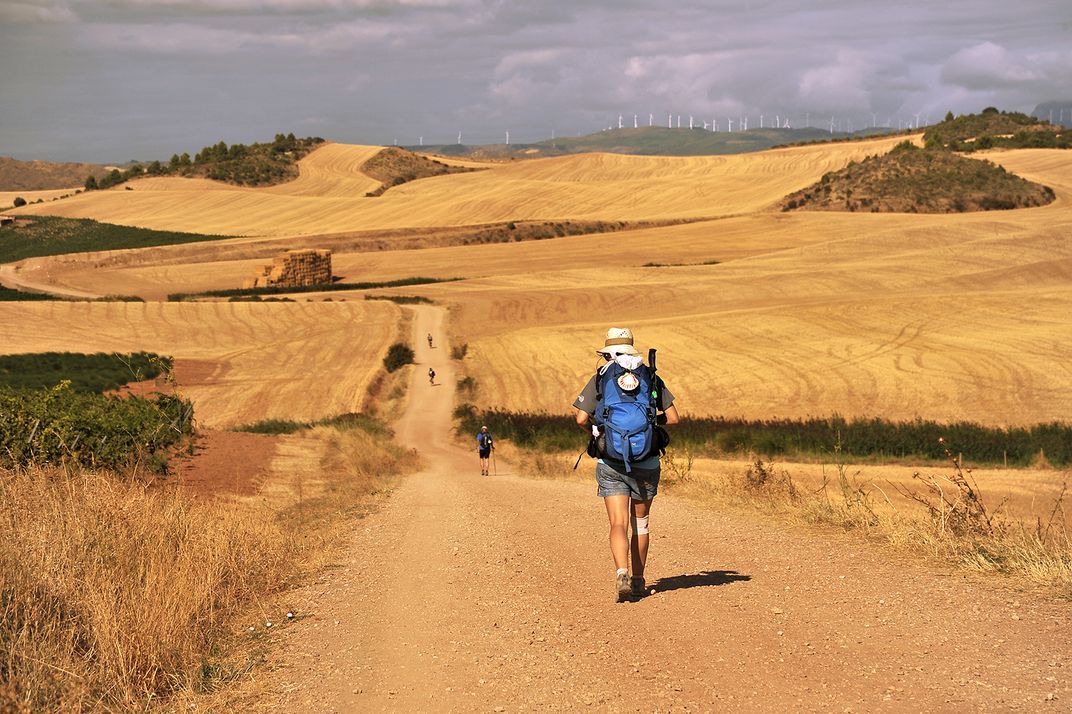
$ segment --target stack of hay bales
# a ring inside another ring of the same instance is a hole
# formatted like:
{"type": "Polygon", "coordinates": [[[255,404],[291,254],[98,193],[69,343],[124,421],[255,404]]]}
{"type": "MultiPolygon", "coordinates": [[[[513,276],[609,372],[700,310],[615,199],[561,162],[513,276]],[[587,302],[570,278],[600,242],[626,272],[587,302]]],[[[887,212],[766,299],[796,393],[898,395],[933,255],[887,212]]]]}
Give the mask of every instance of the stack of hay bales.
{"type": "Polygon", "coordinates": [[[331,251],[324,249],[301,249],[297,250],[289,250],[276,256],[272,264],[261,266],[252,277],[243,282],[243,289],[271,287],[304,287],[331,283],[332,278],[331,251]]]}

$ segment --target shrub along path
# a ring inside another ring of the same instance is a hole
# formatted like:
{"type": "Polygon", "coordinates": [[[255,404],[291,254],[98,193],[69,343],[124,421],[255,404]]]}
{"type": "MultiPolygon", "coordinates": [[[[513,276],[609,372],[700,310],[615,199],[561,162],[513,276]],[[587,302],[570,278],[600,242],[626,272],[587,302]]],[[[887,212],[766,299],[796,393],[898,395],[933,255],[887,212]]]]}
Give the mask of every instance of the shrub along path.
{"type": "Polygon", "coordinates": [[[456,447],[450,438],[454,375],[439,308],[419,306],[413,328],[417,362],[409,386],[409,404],[396,429],[399,439],[421,451],[426,469],[400,486],[383,510],[360,521],[345,563],[293,597],[300,618],[274,635],[283,641],[267,684],[275,711],[520,711],[582,707],[620,711],[820,710],[888,711],[1066,710],[1072,700],[1072,629],[1068,603],[989,580],[930,570],[852,539],[764,521],[760,516],[713,512],[665,495],[655,500],[648,579],[657,593],[638,603],[615,604],[604,510],[592,483],[533,480],[516,474],[526,466],[498,463],[499,475],[481,479],[475,451],[456,447]],[[433,365],[443,386],[429,387],[426,372],[433,365]],[[432,332],[437,348],[428,350],[422,336],[432,332]]]}

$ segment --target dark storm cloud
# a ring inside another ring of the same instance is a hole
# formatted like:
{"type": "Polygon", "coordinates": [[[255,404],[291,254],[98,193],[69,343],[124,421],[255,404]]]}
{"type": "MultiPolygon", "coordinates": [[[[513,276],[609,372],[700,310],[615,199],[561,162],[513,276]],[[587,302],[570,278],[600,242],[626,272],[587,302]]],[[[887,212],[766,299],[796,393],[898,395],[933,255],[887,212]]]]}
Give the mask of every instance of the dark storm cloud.
{"type": "Polygon", "coordinates": [[[840,0],[763,0],[652,2],[523,2],[519,0],[20,0],[0,5],[0,62],[5,100],[0,106],[0,154],[60,159],[119,160],[133,156],[153,158],[219,141],[253,141],[291,130],[344,141],[386,143],[464,141],[536,140],[557,134],[588,133],[622,121],[665,125],[668,115],[693,115],[698,123],[747,119],[758,127],[760,115],[820,126],[896,122],[993,106],[1029,111],[1039,101],[1072,97],[1072,11],[1065,0],[1034,0],[1004,5],[967,0],[845,3],[840,0]]]}

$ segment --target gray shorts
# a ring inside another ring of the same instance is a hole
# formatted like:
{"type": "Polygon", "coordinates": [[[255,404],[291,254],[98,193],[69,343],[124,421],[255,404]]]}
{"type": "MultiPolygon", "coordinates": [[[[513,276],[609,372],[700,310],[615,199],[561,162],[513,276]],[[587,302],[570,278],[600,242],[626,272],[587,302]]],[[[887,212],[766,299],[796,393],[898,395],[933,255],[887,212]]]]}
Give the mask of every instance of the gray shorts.
{"type": "Polygon", "coordinates": [[[596,463],[596,474],[598,485],[597,495],[601,497],[627,495],[638,501],[647,501],[653,499],[657,493],[660,476],[660,469],[643,469],[633,468],[630,474],[620,471],[604,463],[596,463]]]}

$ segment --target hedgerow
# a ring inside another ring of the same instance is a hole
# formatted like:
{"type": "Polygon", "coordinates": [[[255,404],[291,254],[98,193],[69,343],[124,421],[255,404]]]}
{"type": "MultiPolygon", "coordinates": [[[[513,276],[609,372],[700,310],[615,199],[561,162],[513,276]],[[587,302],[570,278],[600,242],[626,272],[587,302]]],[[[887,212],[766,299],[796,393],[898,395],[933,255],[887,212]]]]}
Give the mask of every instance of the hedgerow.
{"type": "MultiPolygon", "coordinates": [[[[884,461],[901,460],[942,461],[946,459],[945,444],[954,443],[977,464],[1027,466],[1041,455],[1054,467],[1065,467],[1072,462],[1072,425],[1056,422],[1009,428],[990,427],[970,422],[942,423],[920,419],[901,422],[878,419],[850,419],[835,416],[825,418],[755,420],[724,418],[689,418],[669,428],[675,446],[686,447],[694,454],[711,456],[760,454],[767,457],[773,456],[814,458],[830,456],[836,448],[847,457],[884,461]]],[[[573,416],[491,410],[481,411],[465,403],[454,411],[463,432],[474,431],[486,423],[497,436],[523,447],[550,451],[581,450],[586,444],[586,434],[576,426],[573,416]]]]}
{"type": "Polygon", "coordinates": [[[133,396],[124,398],[74,391],[67,381],[47,390],[20,390],[0,387],[0,466],[15,467],[64,463],[74,463],[93,468],[123,469],[135,465],[145,466],[154,471],[166,471],[166,452],[192,433],[193,404],[178,396],[159,394],[150,398],[133,396]]]}

